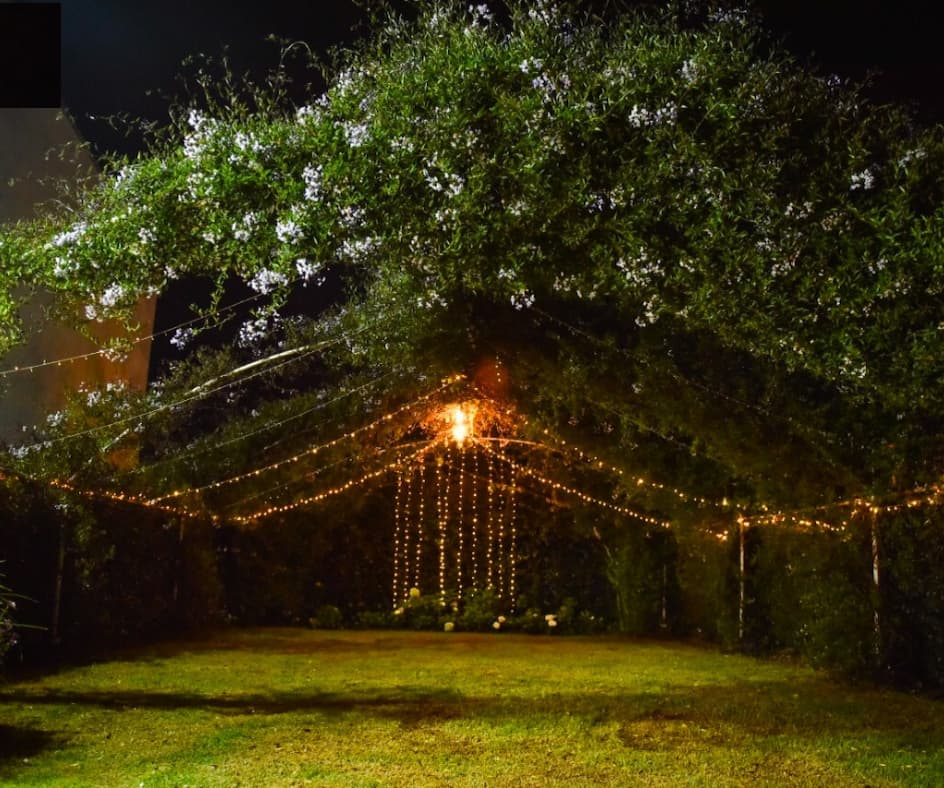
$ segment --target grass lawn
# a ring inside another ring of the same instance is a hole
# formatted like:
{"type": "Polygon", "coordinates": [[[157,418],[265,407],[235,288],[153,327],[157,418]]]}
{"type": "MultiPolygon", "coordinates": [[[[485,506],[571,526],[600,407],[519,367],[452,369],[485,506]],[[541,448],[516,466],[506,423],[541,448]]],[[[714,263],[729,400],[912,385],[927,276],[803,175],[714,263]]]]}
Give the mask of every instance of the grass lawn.
{"type": "Polygon", "coordinates": [[[395,632],[331,632],[288,629],[230,630],[198,640],[173,642],[118,654],[111,660],[33,679],[0,683],[0,783],[16,785],[198,786],[263,785],[543,786],[548,785],[804,785],[817,786],[944,785],[944,704],[895,692],[844,686],[808,669],[675,644],[617,639],[395,632]]]}

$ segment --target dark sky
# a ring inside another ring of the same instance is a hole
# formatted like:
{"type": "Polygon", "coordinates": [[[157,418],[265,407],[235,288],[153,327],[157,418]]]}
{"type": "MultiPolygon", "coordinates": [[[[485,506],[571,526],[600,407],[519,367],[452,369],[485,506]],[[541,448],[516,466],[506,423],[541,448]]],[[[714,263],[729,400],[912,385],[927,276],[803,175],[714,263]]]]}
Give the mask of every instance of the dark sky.
{"type": "Polygon", "coordinates": [[[278,62],[278,46],[265,40],[268,34],[307,42],[315,51],[323,52],[330,46],[354,39],[353,26],[363,21],[364,15],[350,0],[307,2],[296,0],[264,0],[258,2],[207,0],[168,0],[136,2],[125,0],[62,0],[63,103],[75,116],[82,135],[96,145],[107,149],[127,147],[100,118],[118,112],[161,120],[166,117],[167,102],[156,95],[148,96],[146,92],[179,94],[180,87],[175,78],[183,71],[181,63],[187,56],[201,53],[218,57],[226,46],[235,72],[249,70],[258,77],[278,62]]]}
{"type": "MultiPolygon", "coordinates": [[[[351,28],[365,17],[352,0],[264,0],[257,2],[210,0],[142,0],[62,0],[62,87],[64,104],[75,114],[82,133],[95,144],[107,148],[120,144],[102,123],[88,118],[121,111],[160,118],[167,104],[146,94],[147,90],[176,92],[175,75],[180,73],[182,59],[193,53],[219,54],[225,44],[238,71],[249,69],[258,74],[276,62],[277,48],[263,39],[270,33],[305,41],[318,51],[356,37],[351,28]]],[[[825,71],[860,79],[870,68],[881,71],[874,92],[879,99],[909,103],[923,120],[944,120],[944,53],[930,3],[916,0],[761,0],[759,6],[773,31],[802,59],[819,65],[825,71]]]]}

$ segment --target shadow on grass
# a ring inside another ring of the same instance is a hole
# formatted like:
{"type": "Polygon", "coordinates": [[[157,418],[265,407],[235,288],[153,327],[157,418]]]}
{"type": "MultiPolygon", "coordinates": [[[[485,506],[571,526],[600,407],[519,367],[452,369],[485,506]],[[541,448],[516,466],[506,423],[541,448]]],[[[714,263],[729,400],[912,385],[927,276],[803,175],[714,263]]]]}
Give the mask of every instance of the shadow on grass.
{"type": "Polygon", "coordinates": [[[944,706],[904,696],[893,698],[855,691],[812,679],[798,682],[743,682],[722,685],[673,687],[660,692],[611,694],[605,693],[541,692],[541,696],[467,696],[454,690],[407,686],[345,693],[289,692],[210,695],[182,692],[94,691],[0,691],[0,714],[7,703],[86,706],[115,710],[142,709],[169,710],[193,709],[237,716],[312,713],[338,717],[348,714],[395,720],[404,728],[417,728],[459,718],[497,723],[518,721],[532,723],[545,719],[575,718],[585,726],[610,725],[625,746],[640,749],[668,749],[751,738],[786,736],[802,739],[841,736],[877,735],[894,740],[897,749],[944,749],[944,706]]]}
{"type": "Polygon", "coordinates": [[[61,746],[60,736],[50,732],[33,728],[0,724],[0,780],[10,775],[10,770],[22,765],[23,760],[34,757],[46,750],[61,746]]]}
{"type": "MultiPolygon", "coordinates": [[[[443,632],[403,630],[313,630],[296,627],[266,627],[243,629],[234,627],[207,631],[179,640],[171,640],[145,646],[135,646],[111,651],[91,661],[98,662],[150,662],[207,652],[263,653],[284,655],[359,654],[369,650],[384,652],[427,650],[442,652],[454,651],[487,653],[496,650],[506,650],[509,644],[518,641],[529,649],[558,649],[567,638],[537,636],[520,633],[504,633],[499,637],[476,632],[456,632],[444,637],[443,632]]],[[[583,638],[611,645],[615,648],[624,646],[628,642],[626,636],[601,635],[583,638]]],[[[636,638],[632,641],[635,646],[665,646],[666,641],[636,638]]],[[[673,643],[674,648],[683,648],[685,644],[673,643]]]]}

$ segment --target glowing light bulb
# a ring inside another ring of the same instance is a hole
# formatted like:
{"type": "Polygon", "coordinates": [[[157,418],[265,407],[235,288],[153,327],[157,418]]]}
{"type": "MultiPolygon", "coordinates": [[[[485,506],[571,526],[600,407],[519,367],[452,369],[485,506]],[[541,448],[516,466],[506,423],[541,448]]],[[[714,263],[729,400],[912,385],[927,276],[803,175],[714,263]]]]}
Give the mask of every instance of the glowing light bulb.
{"type": "Polygon", "coordinates": [[[472,423],[473,415],[471,411],[468,414],[462,405],[455,405],[450,410],[450,414],[452,421],[451,434],[453,439],[457,444],[461,445],[472,435],[472,423]]]}

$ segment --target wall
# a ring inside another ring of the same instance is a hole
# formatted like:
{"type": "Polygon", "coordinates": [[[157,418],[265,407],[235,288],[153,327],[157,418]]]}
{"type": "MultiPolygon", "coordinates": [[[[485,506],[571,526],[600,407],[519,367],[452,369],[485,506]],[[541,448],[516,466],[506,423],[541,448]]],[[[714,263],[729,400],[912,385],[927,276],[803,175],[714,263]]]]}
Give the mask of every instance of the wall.
{"type": "MultiPolygon", "coordinates": [[[[62,146],[79,142],[74,126],[58,109],[0,109],[0,221],[7,222],[34,216],[39,204],[55,196],[51,187],[38,179],[74,176],[78,167],[83,171],[95,170],[95,163],[84,149],[62,159],[58,154],[62,146]]],[[[42,423],[47,413],[60,409],[68,392],[84,385],[96,386],[108,382],[126,381],[132,388],[146,388],[150,346],[148,341],[139,343],[126,361],[114,363],[99,355],[78,362],[51,366],[31,372],[8,375],[0,379],[0,440],[16,445],[24,427],[42,423]]],[[[0,370],[92,352],[98,347],[67,326],[43,322],[43,307],[52,302],[50,293],[36,293],[24,308],[23,315],[29,341],[0,359],[0,370]]],[[[153,329],[155,300],[150,298],[139,303],[136,315],[140,335],[150,334],[153,329]]],[[[113,336],[120,328],[106,323],[94,326],[96,337],[113,336]]]]}

